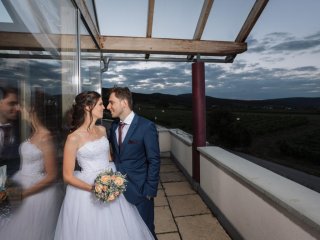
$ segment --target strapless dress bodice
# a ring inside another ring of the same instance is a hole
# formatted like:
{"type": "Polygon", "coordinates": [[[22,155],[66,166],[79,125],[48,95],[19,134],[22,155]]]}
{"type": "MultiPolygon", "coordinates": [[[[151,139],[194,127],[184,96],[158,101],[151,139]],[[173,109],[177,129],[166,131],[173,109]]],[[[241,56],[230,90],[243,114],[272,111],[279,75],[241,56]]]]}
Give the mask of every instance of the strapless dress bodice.
{"type": "Polygon", "coordinates": [[[20,170],[22,174],[29,175],[35,175],[44,174],[45,170],[44,166],[43,153],[35,144],[33,144],[28,140],[27,140],[20,145],[20,149],[21,163],[20,170]]]}

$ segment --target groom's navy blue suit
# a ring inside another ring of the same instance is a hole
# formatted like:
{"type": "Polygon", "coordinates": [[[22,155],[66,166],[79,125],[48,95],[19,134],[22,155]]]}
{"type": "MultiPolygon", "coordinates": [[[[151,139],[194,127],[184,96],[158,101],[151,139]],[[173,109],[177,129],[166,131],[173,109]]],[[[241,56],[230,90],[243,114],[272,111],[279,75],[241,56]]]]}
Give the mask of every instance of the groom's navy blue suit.
{"type": "Polygon", "coordinates": [[[155,237],[154,226],[154,204],[153,197],[156,197],[159,179],[160,161],[160,155],[158,138],[158,134],[154,123],[146,119],[135,114],[130,126],[121,146],[121,151],[117,141],[116,132],[119,125],[119,120],[114,121],[111,126],[109,133],[109,140],[112,146],[113,160],[118,171],[127,175],[128,184],[124,195],[128,201],[136,206],[141,216],[155,237]]]}

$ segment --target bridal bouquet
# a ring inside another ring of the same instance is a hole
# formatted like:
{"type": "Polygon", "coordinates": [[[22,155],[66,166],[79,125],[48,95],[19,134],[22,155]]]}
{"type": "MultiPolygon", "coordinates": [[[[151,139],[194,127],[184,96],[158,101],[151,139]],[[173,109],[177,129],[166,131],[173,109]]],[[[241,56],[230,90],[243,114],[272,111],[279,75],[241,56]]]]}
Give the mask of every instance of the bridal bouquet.
{"type": "Polygon", "coordinates": [[[122,193],[126,190],[126,185],[127,183],[126,176],[117,171],[115,172],[114,173],[112,169],[103,172],[99,174],[96,178],[94,182],[94,188],[93,190],[96,197],[104,202],[109,202],[114,200],[122,193]]]}

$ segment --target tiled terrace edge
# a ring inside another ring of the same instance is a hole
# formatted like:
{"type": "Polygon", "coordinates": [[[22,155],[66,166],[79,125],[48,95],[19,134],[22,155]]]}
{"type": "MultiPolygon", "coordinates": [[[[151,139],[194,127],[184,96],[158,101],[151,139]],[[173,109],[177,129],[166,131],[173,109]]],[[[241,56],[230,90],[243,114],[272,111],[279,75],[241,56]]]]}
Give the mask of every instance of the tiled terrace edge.
{"type": "Polygon", "coordinates": [[[272,172],[233,154],[218,147],[206,147],[198,148],[201,154],[200,161],[200,168],[201,174],[200,185],[194,184],[191,176],[192,170],[192,156],[191,147],[192,141],[189,136],[185,137],[181,134],[176,134],[177,130],[168,130],[165,142],[171,144],[170,149],[171,155],[189,180],[205,201],[233,239],[320,239],[320,194],[272,172]]]}
{"type": "MultiPolygon", "coordinates": [[[[171,130],[166,130],[169,134],[165,137],[170,137],[170,140],[162,140],[162,142],[168,142],[172,143],[170,151],[170,155],[173,160],[177,165],[193,188],[202,198],[206,204],[214,214],[221,224],[232,238],[233,239],[243,239],[236,229],[232,225],[225,217],[221,211],[217,208],[210,198],[201,188],[199,184],[193,180],[192,175],[192,136],[186,133],[179,129],[169,129],[171,130]]],[[[162,135],[166,131],[162,128],[162,135]]],[[[161,148],[161,142],[160,145],[161,148]]]]}

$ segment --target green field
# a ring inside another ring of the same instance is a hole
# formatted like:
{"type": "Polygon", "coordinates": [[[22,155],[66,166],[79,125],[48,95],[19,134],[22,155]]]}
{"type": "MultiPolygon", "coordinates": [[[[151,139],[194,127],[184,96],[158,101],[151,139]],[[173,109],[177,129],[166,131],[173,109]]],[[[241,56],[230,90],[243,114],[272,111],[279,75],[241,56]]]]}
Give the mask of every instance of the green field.
{"type": "MultiPolygon", "coordinates": [[[[243,152],[267,160],[275,162],[297,169],[301,170],[313,175],[320,176],[320,114],[311,112],[309,113],[300,113],[281,111],[241,111],[219,110],[211,110],[207,112],[207,139],[211,144],[216,145],[232,150],[243,152]]],[[[140,105],[134,110],[139,114],[155,122],[160,125],[170,128],[179,128],[191,134],[192,134],[192,110],[178,106],[161,109],[150,106],[144,106],[140,105]]]]}
{"type": "Polygon", "coordinates": [[[134,111],[143,116],[153,121],[157,124],[170,128],[178,128],[192,134],[192,111],[189,109],[178,108],[174,108],[158,109],[150,107],[141,107],[140,110],[138,108],[134,111]]]}

